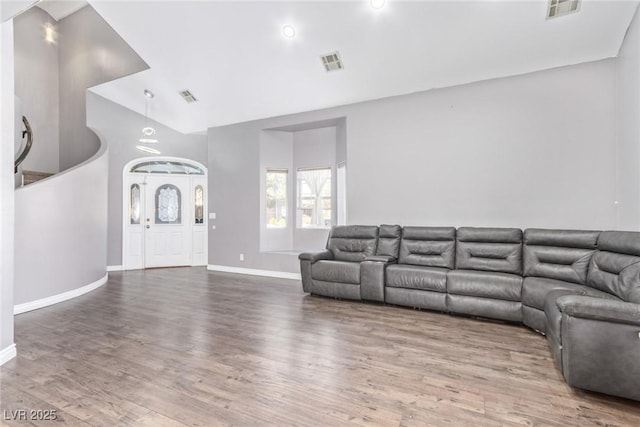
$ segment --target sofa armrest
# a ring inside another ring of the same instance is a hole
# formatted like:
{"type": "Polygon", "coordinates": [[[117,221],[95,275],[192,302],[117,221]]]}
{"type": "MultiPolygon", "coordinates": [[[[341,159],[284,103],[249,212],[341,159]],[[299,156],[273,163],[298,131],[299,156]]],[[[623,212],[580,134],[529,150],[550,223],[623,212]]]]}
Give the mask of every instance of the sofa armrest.
{"type": "Polygon", "coordinates": [[[396,258],[392,256],[380,255],[377,255],[373,256],[366,256],[365,261],[379,262],[386,263],[396,263],[396,258]]]}
{"type": "Polygon", "coordinates": [[[312,252],[307,252],[299,254],[299,260],[304,261],[310,261],[312,264],[320,260],[330,260],[334,259],[333,254],[330,250],[323,250],[325,251],[310,253],[312,252]]]}
{"type": "Polygon", "coordinates": [[[617,323],[622,323],[640,327],[640,304],[626,302],[579,295],[566,295],[557,299],[556,304],[562,313],[572,317],[603,321],[617,323]]]}

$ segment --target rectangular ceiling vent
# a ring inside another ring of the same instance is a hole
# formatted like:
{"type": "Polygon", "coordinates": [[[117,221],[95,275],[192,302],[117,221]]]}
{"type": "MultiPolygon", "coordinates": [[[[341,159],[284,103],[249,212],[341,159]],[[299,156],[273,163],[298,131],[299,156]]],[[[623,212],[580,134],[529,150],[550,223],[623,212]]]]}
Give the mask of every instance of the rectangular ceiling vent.
{"type": "Polygon", "coordinates": [[[197,101],[196,97],[187,89],[181,91],[179,91],[179,95],[188,103],[192,103],[197,101]]]}
{"type": "Polygon", "coordinates": [[[344,67],[343,63],[338,52],[337,51],[332,53],[320,56],[326,72],[342,70],[344,67]]]}
{"type": "Polygon", "coordinates": [[[579,11],[581,0],[549,0],[547,12],[547,19],[557,18],[558,17],[563,16],[574,13],[579,11]]]}

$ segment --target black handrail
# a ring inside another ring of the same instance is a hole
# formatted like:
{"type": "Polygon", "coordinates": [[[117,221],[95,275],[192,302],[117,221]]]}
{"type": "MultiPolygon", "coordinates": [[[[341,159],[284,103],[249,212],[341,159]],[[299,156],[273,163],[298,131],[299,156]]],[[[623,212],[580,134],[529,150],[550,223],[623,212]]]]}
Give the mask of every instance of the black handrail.
{"type": "Polygon", "coordinates": [[[23,162],[28,155],[31,149],[33,141],[33,133],[30,125],[26,117],[22,115],[22,120],[24,125],[26,129],[23,133],[23,139],[26,132],[27,138],[27,142],[22,152],[16,159],[14,163],[14,173],[17,173],[19,165],[23,162]]]}

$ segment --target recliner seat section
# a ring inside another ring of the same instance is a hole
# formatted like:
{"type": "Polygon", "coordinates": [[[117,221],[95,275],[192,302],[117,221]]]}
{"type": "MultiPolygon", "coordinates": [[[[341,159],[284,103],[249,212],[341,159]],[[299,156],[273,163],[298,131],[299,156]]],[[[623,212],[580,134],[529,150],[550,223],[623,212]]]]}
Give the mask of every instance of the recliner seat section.
{"type": "Polygon", "coordinates": [[[362,262],[369,256],[376,255],[379,228],[375,226],[353,226],[333,227],[328,239],[326,250],[318,253],[304,253],[299,256],[301,264],[301,274],[303,278],[303,291],[319,295],[358,300],[362,299],[361,292],[362,262]]]}
{"type": "Polygon", "coordinates": [[[446,312],[446,284],[448,272],[454,267],[456,230],[452,227],[404,227],[400,244],[398,264],[387,266],[385,285],[385,301],[392,304],[402,305],[441,311],[446,312]]]}
{"type": "Polygon", "coordinates": [[[590,260],[586,285],[600,292],[597,296],[587,295],[564,295],[555,299],[555,305],[560,315],[558,322],[560,343],[549,341],[552,347],[556,346],[553,353],[566,381],[574,387],[640,400],[640,232],[604,231],[598,238],[597,250],[590,260]]]}
{"type": "Polygon", "coordinates": [[[566,381],[574,387],[640,400],[640,232],[529,229],[501,228],[406,227],[384,225],[378,226],[340,226],[332,228],[325,252],[300,254],[303,292],[333,297],[373,301],[522,323],[546,335],[554,358],[566,381]]]}
{"type": "Polygon", "coordinates": [[[521,291],[522,287],[522,231],[514,228],[478,228],[464,227],[457,230],[455,269],[447,275],[447,309],[452,312],[517,322],[522,321],[521,291]]]}
{"type": "Polygon", "coordinates": [[[551,292],[557,290],[563,290],[581,294],[588,292],[586,285],[587,271],[592,256],[596,249],[600,231],[529,229],[528,229],[524,233],[523,262],[523,273],[524,277],[522,298],[523,308],[523,320],[524,324],[543,333],[546,333],[546,320],[544,311],[546,296],[551,292]]]}

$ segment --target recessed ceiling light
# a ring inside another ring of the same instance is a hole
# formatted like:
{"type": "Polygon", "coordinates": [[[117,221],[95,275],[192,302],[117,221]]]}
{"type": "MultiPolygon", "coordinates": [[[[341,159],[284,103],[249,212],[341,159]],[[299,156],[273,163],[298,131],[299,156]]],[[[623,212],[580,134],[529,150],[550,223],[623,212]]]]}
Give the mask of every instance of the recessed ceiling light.
{"type": "Polygon", "coordinates": [[[375,9],[382,9],[385,5],[386,4],[386,0],[370,0],[370,6],[375,9]]]}
{"type": "Polygon", "coordinates": [[[294,38],[296,34],[295,28],[291,25],[285,25],[284,27],[283,25],[282,31],[283,35],[288,38],[294,38]]]}
{"type": "Polygon", "coordinates": [[[151,99],[155,97],[154,93],[147,89],[144,90],[144,94],[147,98],[151,99]]]}

